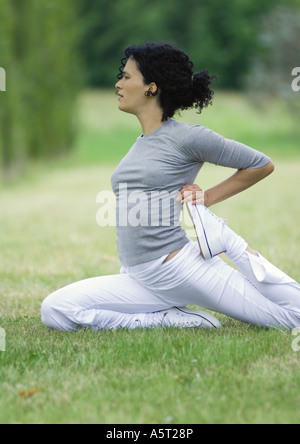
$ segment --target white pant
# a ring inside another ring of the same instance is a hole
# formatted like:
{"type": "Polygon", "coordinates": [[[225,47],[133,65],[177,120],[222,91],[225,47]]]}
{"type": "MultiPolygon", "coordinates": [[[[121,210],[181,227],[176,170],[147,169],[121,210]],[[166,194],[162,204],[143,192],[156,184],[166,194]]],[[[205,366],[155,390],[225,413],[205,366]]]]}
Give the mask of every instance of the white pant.
{"type": "Polygon", "coordinates": [[[82,327],[91,327],[96,330],[102,329],[148,327],[161,325],[165,310],[188,305],[196,305],[228,316],[247,323],[268,327],[272,326],[290,329],[300,326],[300,285],[261,256],[258,257],[246,252],[247,244],[228,228],[228,236],[232,239],[227,254],[242,273],[228,265],[219,257],[204,262],[199,251],[198,244],[191,241],[171,260],[163,264],[167,256],[144,264],[120,270],[122,274],[92,278],[75,283],[58,290],[46,298],[42,305],[42,322],[51,329],[70,330],[82,327]]]}

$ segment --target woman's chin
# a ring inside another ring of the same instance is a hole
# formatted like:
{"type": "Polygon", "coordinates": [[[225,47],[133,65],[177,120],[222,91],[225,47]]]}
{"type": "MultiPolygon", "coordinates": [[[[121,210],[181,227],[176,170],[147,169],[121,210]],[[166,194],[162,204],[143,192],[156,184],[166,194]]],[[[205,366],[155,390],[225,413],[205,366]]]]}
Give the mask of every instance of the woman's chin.
{"type": "Polygon", "coordinates": [[[127,113],[133,113],[126,107],[122,105],[124,104],[120,103],[119,103],[118,108],[119,110],[124,112],[127,113]]]}

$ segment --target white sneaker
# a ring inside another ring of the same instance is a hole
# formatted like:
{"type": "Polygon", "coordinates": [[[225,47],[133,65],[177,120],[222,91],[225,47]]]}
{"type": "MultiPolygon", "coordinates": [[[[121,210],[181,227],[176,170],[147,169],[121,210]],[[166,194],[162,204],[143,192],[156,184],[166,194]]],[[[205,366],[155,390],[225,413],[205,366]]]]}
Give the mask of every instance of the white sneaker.
{"type": "Polygon", "coordinates": [[[194,205],[190,202],[188,202],[187,207],[191,218],[193,222],[202,256],[206,260],[210,259],[222,253],[226,253],[226,248],[224,242],[223,230],[225,226],[225,221],[219,218],[206,207],[203,205],[194,205]]]}
{"type": "Polygon", "coordinates": [[[220,321],[209,313],[204,311],[188,309],[187,307],[175,307],[168,310],[163,310],[163,315],[162,326],[188,327],[195,327],[202,328],[206,329],[217,328],[221,327],[220,321]]]}

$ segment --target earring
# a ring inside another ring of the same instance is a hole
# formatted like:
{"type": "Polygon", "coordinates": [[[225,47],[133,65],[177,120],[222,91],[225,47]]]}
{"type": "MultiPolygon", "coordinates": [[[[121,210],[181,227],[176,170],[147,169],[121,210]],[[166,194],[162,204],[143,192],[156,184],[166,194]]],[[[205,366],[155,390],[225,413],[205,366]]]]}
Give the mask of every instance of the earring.
{"type": "Polygon", "coordinates": [[[151,92],[153,91],[149,90],[145,92],[145,96],[149,97],[152,96],[153,96],[153,97],[157,95],[158,94],[157,90],[156,92],[151,92]]]}

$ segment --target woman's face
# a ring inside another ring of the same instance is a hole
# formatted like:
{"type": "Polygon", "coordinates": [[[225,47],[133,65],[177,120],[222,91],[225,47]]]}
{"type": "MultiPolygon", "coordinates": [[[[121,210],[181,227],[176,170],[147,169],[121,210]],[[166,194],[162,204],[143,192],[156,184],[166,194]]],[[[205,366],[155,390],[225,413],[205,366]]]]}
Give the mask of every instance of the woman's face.
{"type": "Polygon", "coordinates": [[[145,107],[148,103],[145,93],[149,89],[149,85],[145,85],[143,75],[139,70],[137,66],[136,61],[132,58],[130,58],[124,68],[123,74],[123,78],[117,82],[115,86],[118,90],[119,110],[136,115],[140,114],[145,107]]]}

